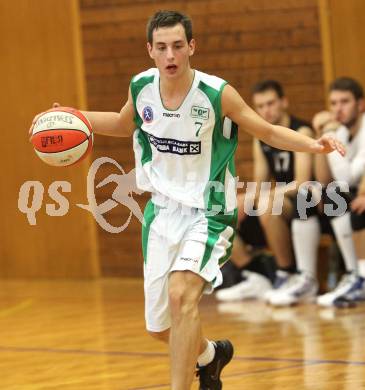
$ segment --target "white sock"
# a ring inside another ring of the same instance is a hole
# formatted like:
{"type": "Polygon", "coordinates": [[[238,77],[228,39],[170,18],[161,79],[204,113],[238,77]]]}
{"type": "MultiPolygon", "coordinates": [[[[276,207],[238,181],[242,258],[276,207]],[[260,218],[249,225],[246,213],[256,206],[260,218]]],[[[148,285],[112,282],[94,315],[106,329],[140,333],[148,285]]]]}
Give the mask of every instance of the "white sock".
{"type": "Polygon", "coordinates": [[[358,266],[356,253],[352,233],[353,235],[353,231],[351,225],[350,212],[346,212],[344,215],[331,219],[331,224],[335,234],[335,236],[345,263],[346,271],[357,274],[358,272],[358,266]]]}
{"type": "Polygon", "coordinates": [[[205,350],[199,355],[198,360],[198,364],[200,367],[208,365],[209,363],[213,361],[215,354],[215,344],[211,341],[207,340],[207,346],[205,350]]]}
{"type": "Polygon", "coordinates": [[[298,270],[303,273],[316,279],[317,271],[317,255],[319,242],[321,233],[319,220],[315,215],[305,220],[297,219],[293,219],[291,228],[293,247],[298,270]]]}
{"type": "Polygon", "coordinates": [[[365,278],[365,259],[362,259],[358,260],[358,267],[359,275],[365,278]]]}

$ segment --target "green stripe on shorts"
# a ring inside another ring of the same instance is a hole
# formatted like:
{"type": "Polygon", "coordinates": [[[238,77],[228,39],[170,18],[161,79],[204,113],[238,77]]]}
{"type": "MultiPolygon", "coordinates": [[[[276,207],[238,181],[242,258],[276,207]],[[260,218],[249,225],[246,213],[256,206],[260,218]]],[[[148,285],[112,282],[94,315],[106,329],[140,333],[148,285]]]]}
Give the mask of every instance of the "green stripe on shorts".
{"type": "Polygon", "coordinates": [[[219,265],[221,265],[228,260],[231,254],[233,241],[237,222],[237,210],[236,208],[232,214],[219,214],[212,216],[206,216],[208,223],[208,237],[206,242],[206,246],[201,265],[200,270],[201,272],[211,257],[212,252],[215,245],[218,240],[221,233],[229,226],[233,228],[233,233],[229,239],[229,241],[231,244],[227,250],[225,255],[219,259],[219,265]]]}
{"type": "Polygon", "coordinates": [[[155,218],[158,214],[158,210],[157,209],[151,200],[149,200],[146,205],[145,207],[144,214],[144,219],[142,227],[142,248],[144,260],[145,265],[147,261],[147,252],[148,240],[150,229],[150,227],[155,218]]]}

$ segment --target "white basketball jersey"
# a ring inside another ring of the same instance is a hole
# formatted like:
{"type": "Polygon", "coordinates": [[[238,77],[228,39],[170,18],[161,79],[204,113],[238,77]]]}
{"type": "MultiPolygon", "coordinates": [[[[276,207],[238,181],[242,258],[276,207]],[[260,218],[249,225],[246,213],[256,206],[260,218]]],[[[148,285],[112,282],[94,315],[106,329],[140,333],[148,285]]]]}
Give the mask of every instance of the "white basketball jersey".
{"type": "Polygon", "coordinates": [[[344,181],[348,183],[350,187],[357,187],[365,171],[365,114],[362,114],[360,127],[354,137],[351,139],[349,130],[344,126],[340,126],[335,133],[336,138],[343,143],[346,148],[346,154],[343,158],[337,151],[335,151],[327,155],[329,165],[333,178],[337,181],[344,181]]]}
{"type": "Polygon", "coordinates": [[[220,78],[196,71],[191,88],[178,110],[172,111],[164,107],[160,94],[158,69],[152,68],[135,76],[131,82],[131,90],[135,111],[135,121],[137,128],[134,134],[134,147],[137,175],[137,185],[140,189],[152,192],[153,200],[158,203],[160,199],[171,199],[188,206],[208,210],[232,211],[236,206],[234,155],[237,145],[237,126],[228,118],[222,118],[221,101],[222,90],[226,82],[220,78]]]}

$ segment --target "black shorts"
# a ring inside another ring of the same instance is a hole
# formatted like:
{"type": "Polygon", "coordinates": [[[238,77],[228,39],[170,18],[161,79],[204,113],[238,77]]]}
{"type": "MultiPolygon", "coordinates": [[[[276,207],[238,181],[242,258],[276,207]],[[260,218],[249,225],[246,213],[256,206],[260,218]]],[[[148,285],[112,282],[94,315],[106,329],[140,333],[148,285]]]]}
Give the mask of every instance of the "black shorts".
{"type": "Polygon", "coordinates": [[[240,237],[246,244],[250,245],[256,249],[262,248],[267,246],[267,242],[262,228],[258,216],[247,216],[240,224],[237,230],[237,232],[240,237]]]}
{"type": "MultiPolygon", "coordinates": [[[[240,237],[246,244],[250,245],[256,249],[262,248],[267,246],[267,241],[258,216],[247,216],[240,224],[237,230],[237,232],[240,237]]],[[[321,225],[321,229],[323,233],[333,234],[331,226],[327,218],[320,214],[316,206],[306,209],[306,216],[309,217],[314,216],[318,216],[321,225]]],[[[290,201],[293,207],[293,212],[289,220],[288,219],[288,224],[291,225],[292,220],[300,217],[298,211],[298,203],[303,200],[310,202],[311,194],[309,193],[305,195],[305,199],[302,199],[300,194],[298,192],[297,196],[287,197],[290,201]]]]}
{"type": "MultiPolygon", "coordinates": [[[[350,191],[343,191],[338,187],[334,187],[330,186],[332,187],[323,188],[322,195],[322,199],[324,207],[327,208],[327,213],[325,208],[323,213],[317,213],[320,220],[322,233],[327,233],[333,235],[332,227],[329,221],[337,216],[343,215],[343,210],[340,210],[339,201],[343,202],[342,205],[346,212],[350,211],[351,215],[351,221],[352,229],[355,231],[361,230],[365,228],[365,213],[361,214],[357,214],[351,211],[350,206],[351,201],[356,197],[357,192],[357,188],[353,187],[348,190],[350,191]]],[[[297,208],[295,218],[300,218],[297,208]]],[[[308,209],[309,215],[313,213],[308,209]]],[[[317,206],[314,207],[317,209],[317,206]]]]}

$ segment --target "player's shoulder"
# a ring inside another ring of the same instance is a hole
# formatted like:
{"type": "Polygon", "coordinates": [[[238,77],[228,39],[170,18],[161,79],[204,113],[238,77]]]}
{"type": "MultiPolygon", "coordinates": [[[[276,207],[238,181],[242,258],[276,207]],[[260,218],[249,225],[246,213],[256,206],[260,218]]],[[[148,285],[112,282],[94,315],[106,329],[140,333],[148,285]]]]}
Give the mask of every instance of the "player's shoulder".
{"type": "Polygon", "coordinates": [[[360,130],[362,133],[365,133],[365,113],[361,113],[363,114],[359,114],[361,115],[361,119],[360,130]]]}
{"type": "Polygon", "coordinates": [[[149,69],[144,71],[137,74],[132,77],[131,83],[150,82],[152,82],[154,78],[158,75],[158,69],[156,68],[151,68],[149,69]]]}
{"type": "Polygon", "coordinates": [[[200,82],[217,91],[217,92],[221,91],[223,87],[227,84],[227,81],[217,76],[205,73],[201,71],[196,70],[197,76],[198,77],[200,82]]]}
{"type": "Polygon", "coordinates": [[[337,139],[342,142],[346,144],[348,144],[348,143],[349,135],[348,137],[349,131],[345,125],[340,125],[334,132],[337,139]]]}
{"type": "Polygon", "coordinates": [[[290,128],[296,130],[305,127],[311,129],[311,124],[307,121],[291,114],[289,115],[290,119],[290,128]]]}

